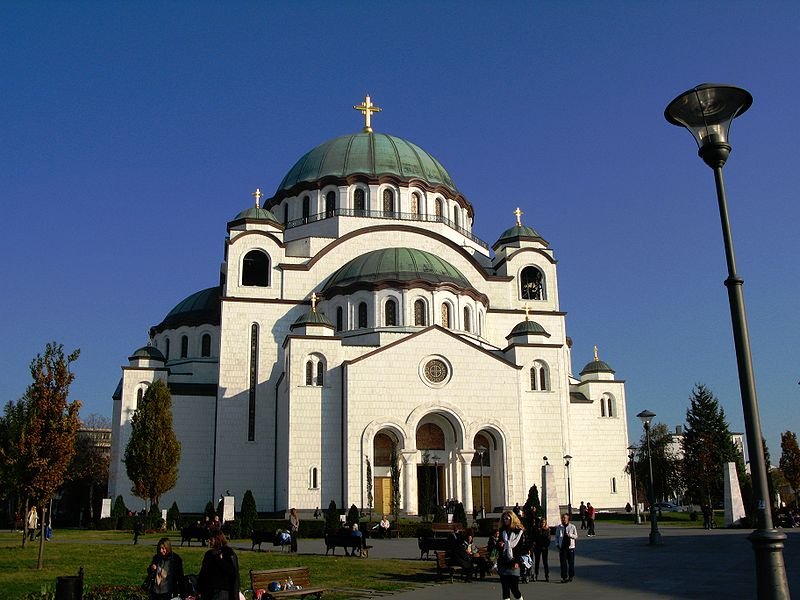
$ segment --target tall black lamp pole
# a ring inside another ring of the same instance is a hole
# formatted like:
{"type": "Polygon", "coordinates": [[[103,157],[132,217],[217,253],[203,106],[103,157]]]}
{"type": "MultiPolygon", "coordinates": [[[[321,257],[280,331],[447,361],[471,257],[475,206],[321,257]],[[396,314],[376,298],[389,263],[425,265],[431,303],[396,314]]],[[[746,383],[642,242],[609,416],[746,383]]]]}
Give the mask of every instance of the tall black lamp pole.
{"type": "Polygon", "coordinates": [[[568,507],[568,513],[571,520],[572,516],[571,493],[570,461],[573,457],[568,454],[564,456],[567,477],[568,507]]]}
{"type": "Polygon", "coordinates": [[[649,495],[651,530],[649,536],[649,545],[658,545],[662,543],[661,535],[657,523],[657,517],[655,507],[655,495],[650,438],[650,428],[651,422],[655,414],[648,410],[645,410],[636,415],[642,422],[645,430],[649,467],[649,476],[650,480],[649,495]]]}
{"type": "Polygon", "coordinates": [[[786,599],[790,597],[783,556],[783,544],[787,536],[773,528],[757,398],[755,386],[743,292],[743,280],[737,273],[723,177],[723,168],[731,149],[727,139],[732,120],[747,111],[754,101],[748,91],[733,86],[717,84],[702,84],[678,96],[666,108],[665,117],[669,123],[687,128],[698,143],[699,155],[714,173],[728,272],[725,282],[728,292],[749,456],[756,503],[756,516],[757,528],[749,537],[755,551],[758,598],[786,599]]]}

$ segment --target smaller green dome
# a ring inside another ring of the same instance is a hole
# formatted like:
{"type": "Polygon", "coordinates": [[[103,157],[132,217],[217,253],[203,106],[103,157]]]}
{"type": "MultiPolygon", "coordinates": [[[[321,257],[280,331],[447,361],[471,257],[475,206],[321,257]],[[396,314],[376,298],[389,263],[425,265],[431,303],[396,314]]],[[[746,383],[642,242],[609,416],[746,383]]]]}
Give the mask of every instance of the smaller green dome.
{"type": "Polygon", "coordinates": [[[263,208],[251,207],[242,211],[236,215],[232,221],[233,222],[241,220],[269,220],[278,223],[278,220],[272,212],[263,208]]]}
{"type": "Polygon", "coordinates": [[[548,337],[551,335],[537,322],[528,320],[524,320],[515,326],[506,338],[506,340],[518,335],[538,335],[548,337]]]}
{"type": "Polygon", "coordinates": [[[599,360],[593,360],[584,367],[580,374],[581,375],[595,373],[616,373],[606,362],[599,360]]]}
{"type": "Polygon", "coordinates": [[[137,349],[129,358],[129,360],[142,359],[155,360],[163,362],[167,362],[164,356],[156,347],[148,345],[137,349]]]}
{"type": "Polygon", "coordinates": [[[498,240],[495,244],[495,246],[505,243],[522,239],[525,240],[532,240],[543,241],[540,235],[533,229],[527,226],[521,225],[515,225],[503,232],[498,240]]]}
{"type": "Polygon", "coordinates": [[[298,318],[290,327],[291,330],[304,325],[319,325],[328,327],[332,329],[335,328],[333,324],[325,315],[314,310],[309,310],[298,318]]]}

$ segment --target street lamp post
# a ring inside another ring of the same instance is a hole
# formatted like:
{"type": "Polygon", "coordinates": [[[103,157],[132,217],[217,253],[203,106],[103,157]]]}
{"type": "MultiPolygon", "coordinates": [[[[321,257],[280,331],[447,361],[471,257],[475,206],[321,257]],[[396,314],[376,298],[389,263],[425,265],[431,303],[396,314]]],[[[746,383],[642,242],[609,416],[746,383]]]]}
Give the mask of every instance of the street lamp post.
{"type": "Polygon", "coordinates": [[[752,97],[746,90],[728,85],[702,84],[678,96],[665,109],[665,117],[669,123],[688,128],[698,144],[699,155],[714,173],[728,273],[725,283],[728,292],[749,456],[756,502],[757,529],[749,536],[756,556],[756,573],[759,598],[790,598],[783,556],[783,547],[786,535],[773,528],[760,423],[743,293],[743,280],[737,273],[723,177],[723,168],[732,147],[728,144],[728,133],[733,119],[742,114],[752,105],[752,97]]]}
{"type": "Polygon", "coordinates": [[[634,506],[635,523],[640,525],[641,521],[639,512],[638,499],[636,483],[635,462],[634,463],[635,455],[635,451],[639,449],[633,445],[627,447],[630,452],[629,456],[632,481],[632,495],[634,506]]]}
{"type": "Polygon", "coordinates": [[[481,519],[485,519],[484,491],[483,466],[483,458],[484,454],[487,450],[487,448],[483,446],[479,446],[476,450],[477,450],[479,456],[480,462],[480,505],[479,503],[481,519]]]}
{"type": "Polygon", "coordinates": [[[662,543],[661,535],[658,529],[656,512],[655,507],[655,495],[650,438],[650,425],[655,413],[645,410],[636,415],[641,419],[645,430],[649,467],[649,476],[650,480],[649,495],[651,530],[649,536],[649,541],[650,545],[658,545],[662,543]]]}
{"type": "Polygon", "coordinates": [[[573,457],[568,454],[564,456],[567,477],[568,509],[568,513],[571,520],[572,516],[571,495],[571,487],[570,466],[570,462],[573,457]]]}
{"type": "Polygon", "coordinates": [[[435,471],[435,501],[434,506],[435,508],[440,506],[439,501],[439,486],[438,467],[439,455],[435,455],[431,457],[434,461],[435,471]]]}

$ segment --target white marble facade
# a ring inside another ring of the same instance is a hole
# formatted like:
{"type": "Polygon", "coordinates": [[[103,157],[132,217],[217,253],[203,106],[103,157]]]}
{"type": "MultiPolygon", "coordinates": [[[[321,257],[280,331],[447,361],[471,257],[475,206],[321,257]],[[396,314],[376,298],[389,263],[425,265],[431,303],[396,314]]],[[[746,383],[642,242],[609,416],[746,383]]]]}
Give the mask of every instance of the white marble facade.
{"type": "Polygon", "coordinates": [[[580,372],[574,372],[564,313],[560,311],[555,252],[517,213],[491,249],[472,235],[473,207],[427,153],[402,139],[368,132],[326,142],[299,160],[271,199],[241,213],[228,223],[220,286],[191,295],[151,330],[152,344],[133,352],[115,395],[110,495],[122,494],[129,507],[137,507],[121,462],[139,392],[157,378],[166,378],[173,393],[174,428],[182,444],[179,485],[161,498],[165,507],[176,501],[182,511],[198,511],[227,492],[239,499],[251,489],[260,511],[325,508],[334,499],[338,506],[367,506],[367,461],[371,464],[375,511],[388,511],[389,453],[395,444],[401,471],[401,511],[418,515],[433,496],[462,500],[469,511],[480,504],[480,472],[486,508],[523,503],[532,484],[542,487],[543,457],[549,458],[560,505],[568,504],[567,471],[562,457],[570,454],[569,489],[573,506],[587,500],[599,508],[622,507],[631,500],[627,463],[625,383],[595,353],[580,372]],[[371,151],[359,156],[357,144],[367,144],[371,151]],[[475,448],[484,449],[482,469],[475,448]]]}

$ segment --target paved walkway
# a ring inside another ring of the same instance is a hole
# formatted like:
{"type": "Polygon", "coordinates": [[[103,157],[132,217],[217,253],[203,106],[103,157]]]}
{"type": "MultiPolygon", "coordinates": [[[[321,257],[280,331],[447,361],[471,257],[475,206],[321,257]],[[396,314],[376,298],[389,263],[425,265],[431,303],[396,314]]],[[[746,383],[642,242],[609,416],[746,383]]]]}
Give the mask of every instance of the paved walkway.
{"type": "MultiPolygon", "coordinates": [[[[750,531],[719,529],[708,531],[702,529],[662,528],[663,545],[654,548],[648,545],[649,526],[598,524],[598,536],[589,539],[582,534],[578,541],[575,580],[567,584],[560,583],[557,553],[550,549],[551,581],[522,584],[521,589],[525,598],[628,599],[696,598],[701,599],[723,598],[727,600],[756,597],[755,562],[751,544],[747,539],[750,531]]],[[[391,600],[439,600],[454,598],[461,600],[502,599],[499,581],[495,576],[469,584],[444,582],[393,595],[391,600]]],[[[372,540],[373,548],[369,558],[393,558],[419,561],[421,571],[434,572],[434,560],[420,560],[416,539],[372,540]]],[[[800,595],[800,530],[784,530],[788,537],[783,551],[790,588],[800,595]]],[[[300,552],[325,553],[322,541],[300,539],[300,552]]]]}

